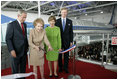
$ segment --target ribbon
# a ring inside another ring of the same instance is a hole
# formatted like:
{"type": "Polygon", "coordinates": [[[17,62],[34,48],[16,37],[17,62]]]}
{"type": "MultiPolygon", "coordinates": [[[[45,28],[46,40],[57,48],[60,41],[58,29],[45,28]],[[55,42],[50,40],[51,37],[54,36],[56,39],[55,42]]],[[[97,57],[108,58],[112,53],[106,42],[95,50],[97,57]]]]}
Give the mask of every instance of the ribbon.
{"type": "Polygon", "coordinates": [[[27,77],[33,75],[37,75],[33,72],[29,72],[31,73],[23,73],[13,74],[9,75],[1,76],[1,79],[14,79],[18,78],[27,77]]]}
{"type": "Polygon", "coordinates": [[[72,45],[71,47],[63,51],[59,52],[61,54],[68,52],[74,49],[75,47],[76,49],[76,45],[72,45]]]}
{"type": "MultiPolygon", "coordinates": [[[[53,52],[61,54],[68,52],[74,49],[75,47],[76,49],[76,45],[72,45],[71,47],[65,50],[60,52],[56,51],[53,51],[53,52]]],[[[45,54],[46,52],[46,51],[40,47],[39,48],[39,49],[44,51],[45,54]]]]}

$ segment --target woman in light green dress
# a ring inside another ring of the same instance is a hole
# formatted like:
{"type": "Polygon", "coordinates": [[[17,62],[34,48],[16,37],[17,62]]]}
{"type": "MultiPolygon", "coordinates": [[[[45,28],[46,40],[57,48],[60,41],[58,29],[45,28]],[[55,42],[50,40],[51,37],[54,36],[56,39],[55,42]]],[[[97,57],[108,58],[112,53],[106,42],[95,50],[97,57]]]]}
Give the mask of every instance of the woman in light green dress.
{"type": "MultiPolygon", "coordinates": [[[[50,24],[50,26],[46,28],[45,29],[47,37],[53,49],[53,51],[47,51],[46,56],[47,61],[48,59],[48,64],[50,72],[50,75],[48,76],[52,77],[52,63],[54,60],[54,76],[57,77],[58,77],[57,72],[57,67],[58,57],[59,53],[57,52],[61,51],[61,39],[60,32],[60,28],[56,26],[55,25],[56,18],[54,16],[50,16],[48,20],[48,21],[50,24]]],[[[46,47],[46,51],[48,49],[47,45],[46,47]]]]}

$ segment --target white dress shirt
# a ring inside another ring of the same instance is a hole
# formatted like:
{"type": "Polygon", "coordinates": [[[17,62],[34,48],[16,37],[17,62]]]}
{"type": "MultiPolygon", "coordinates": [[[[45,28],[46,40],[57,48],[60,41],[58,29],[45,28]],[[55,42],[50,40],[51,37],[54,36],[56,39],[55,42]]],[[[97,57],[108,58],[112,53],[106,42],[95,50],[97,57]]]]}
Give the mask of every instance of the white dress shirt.
{"type": "MultiPolygon", "coordinates": [[[[22,30],[21,23],[18,19],[17,19],[18,22],[22,30]]],[[[24,27],[24,25],[22,26],[24,27]]],[[[24,30],[25,30],[26,29],[24,29],[24,30]]]]}
{"type": "Polygon", "coordinates": [[[21,27],[21,22],[17,19],[18,22],[21,27]]]}

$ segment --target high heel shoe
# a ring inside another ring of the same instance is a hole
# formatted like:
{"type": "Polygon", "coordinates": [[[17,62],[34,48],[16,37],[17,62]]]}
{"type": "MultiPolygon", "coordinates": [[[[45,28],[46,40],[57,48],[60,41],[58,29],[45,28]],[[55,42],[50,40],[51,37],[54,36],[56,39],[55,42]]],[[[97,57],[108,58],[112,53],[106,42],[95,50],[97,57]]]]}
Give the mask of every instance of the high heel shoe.
{"type": "Polygon", "coordinates": [[[59,76],[54,74],[55,77],[57,77],[59,76]]]}
{"type": "Polygon", "coordinates": [[[54,77],[51,75],[49,75],[49,77],[54,77]]]}

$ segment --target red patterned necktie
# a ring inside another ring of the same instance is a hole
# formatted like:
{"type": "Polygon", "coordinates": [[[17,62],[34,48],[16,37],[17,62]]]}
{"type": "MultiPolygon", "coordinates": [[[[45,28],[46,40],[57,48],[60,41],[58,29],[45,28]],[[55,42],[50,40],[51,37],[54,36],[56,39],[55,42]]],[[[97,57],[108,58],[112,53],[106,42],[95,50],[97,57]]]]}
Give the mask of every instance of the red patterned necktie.
{"type": "Polygon", "coordinates": [[[25,33],[23,23],[21,23],[22,30],[23,34],[24,37],[25,35],[25,33]]]}

